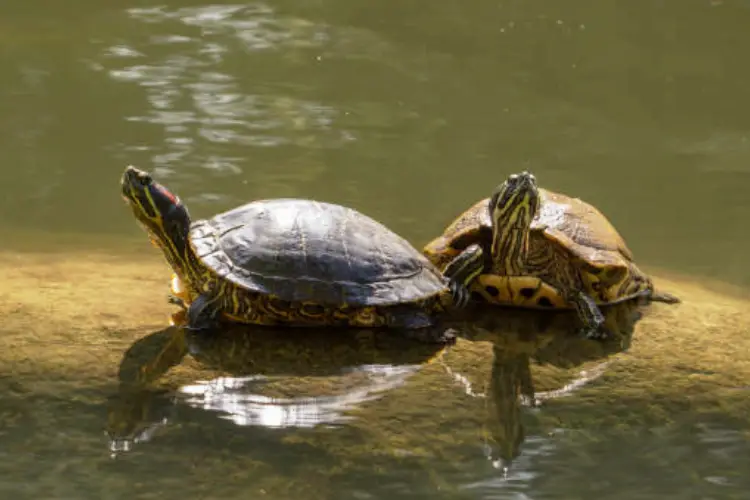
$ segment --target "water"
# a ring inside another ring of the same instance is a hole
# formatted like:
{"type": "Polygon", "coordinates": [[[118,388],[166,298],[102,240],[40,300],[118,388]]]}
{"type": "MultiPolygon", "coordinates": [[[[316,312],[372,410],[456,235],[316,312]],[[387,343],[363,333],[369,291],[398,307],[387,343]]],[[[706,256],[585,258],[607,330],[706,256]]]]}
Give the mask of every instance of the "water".
{"type": "Polygon", "coordinates": [[[748,488],[748,312],[750,219],[750,70],[746,62],[750,5],[746,2],[484,2],[460,3],[346,2],[215,4],[184,0],[168,2],[6,2],[0,22],[0,148],[1,314],[0,492],[23,498],[289,498],[303,494],[323,498],[742,498],[748,488]],[[295,196],[347,204],[373,216],[420,246],[510,173],[529,168],[544,187],[580,197],[598,206],[617,226],[643,266],[686,302],[677,308],[657,304],[646,309],[629,346],[597,347],[585,342],[561,346],[544,334],[519,334],[517,324],[495,326],[492,336],[463,340],[447,352],[385,342],[365,332],[347,338],[249,335],[244,345],[197,346],[165,331],[167,271],[119,198],[117,182],[126,163],[150,170],[184,199],[195,217],[209,216],[250,199],[295,196]],[[141,352],[141,338],[166,360],[141,352]],[[118,369],[150,365],[140,377],[118,369]]]}

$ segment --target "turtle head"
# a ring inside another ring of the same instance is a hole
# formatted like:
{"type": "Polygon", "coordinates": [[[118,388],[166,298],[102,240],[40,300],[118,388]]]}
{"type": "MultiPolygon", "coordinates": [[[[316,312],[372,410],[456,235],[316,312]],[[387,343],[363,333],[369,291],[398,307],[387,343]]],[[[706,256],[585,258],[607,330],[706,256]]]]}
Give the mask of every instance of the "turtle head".
{"type": "Polygon", "coordinates": [[[521,271],[528,244],[530,226],[540,206],[540,194],[535,177],[530,173],[525,171],[520,173],[510,175],[502,184],[497,187],[490,198],[489,209],[489,215],[492,222],[493,234],[492,255],[500,269],[505,269],[509,274],[521,271]]]}
{"type": "Polygon", "coordinates": [[[125,170],[121,181],[122,195],[137,219],[149,234],[153,242],[157,244],[171,257],[184,256],[187,250],[188,235],[190,224],[190,217],[187,209],[182,203],[179,198],[153,179],[149,174],[129,165],[125,170]]]}

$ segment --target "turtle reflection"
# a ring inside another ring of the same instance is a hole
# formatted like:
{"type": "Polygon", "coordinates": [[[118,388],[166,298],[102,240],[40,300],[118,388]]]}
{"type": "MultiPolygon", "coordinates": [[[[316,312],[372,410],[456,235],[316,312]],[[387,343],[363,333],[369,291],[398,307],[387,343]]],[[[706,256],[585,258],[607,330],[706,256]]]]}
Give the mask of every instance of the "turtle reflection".
{"type": "MultiPolygon", "coordinates": [[[[536,392],[532,378],[532,364],[571,368],[606,358],[627,348],[635,323],[640,317],[641,305],[634,301],[604,308],[608,330],[616,334],[606,341],[589,340],[578,335],[579,327],[574,313],[514,310],[478,305],[450,322],[463,340],[453,348],[410,341],[397,332],[370,330],[342,332],[331,330],[234,326],[210,336],[193,334],[174,326],[147,336],[134,343],[121,360],[118,392],[110,400],[108,429],[112,451],[126,451],[135,443],[150,440],[157,431],[170,429],[170,421],[185,418],[217,418],[235,425],[261,427],[309,427],[322,424],[337,425],[346,422],[351,410],[400,385],[427,363],[437,360],[459,381],[470,379],[463,375],[480,372],[488,387],[484,396],[484,430],[489,457],[497,467],[506,468],[519,456],[524,439],[523,408],[570,392],[603,370],[604,364],[593,368],[587,376],[555,385],[550,391],[536,392]],[[490,368],[470,351],[486,342],[492,343],[492,364],[490,368]]],[[[448,379],[432,386],[435,392],[456,390],[448,379]]]]}
{"type": "Polygon", "coordinates": [[[208,412],[241,426],[286,427],[309,427],[320,424],[337,424],[347,420],[347,412],[363,402],[377,398],[386,391],[401,384],[444,349],[442,345],[421,343],[401,337],[398,331],[350,330],[345,333],[330,329],[291,329],[235,325],[208,336],[173,326],[153,333],[133,343],[120,362],[118,391],[109,401],[107,431],[112,452],[128,451],[134,444],[150,440],[155,433],[176,418],[175,412],[208,412]]]}
{"type": "MultiPolygon", "coordinates": [[[[467,393],[484,400],[484,436],[486,453],[493,466],[506,473],[515,459],[519,457],[525,437],[523,407],[536,407],[546,400],[563,396],[593,380],[603,372],[609,362],[607,358],[628,348],[636,324],[642,315],[642,301],[629,301],[603,308],[607,329],[614,335],[603,341],[590,340],[578,335],[579,327],[575,315],[570,313],[557,313],[541,314],[530,311],[508,310],[501,314],[483,313],[482,319],[465,326],[462,334],[476,341],[488,341],[492,343],[493,359],[485,395],[467,387],[467,393]],[[560,368],[575,368],[588,362],[594,364],[576,378],[551,391],[535,392],[531,365],[549,365],[560,368]]],[[[446,364],[448,369],[459,383],[466,385],[466,378],[446,364]]]]}

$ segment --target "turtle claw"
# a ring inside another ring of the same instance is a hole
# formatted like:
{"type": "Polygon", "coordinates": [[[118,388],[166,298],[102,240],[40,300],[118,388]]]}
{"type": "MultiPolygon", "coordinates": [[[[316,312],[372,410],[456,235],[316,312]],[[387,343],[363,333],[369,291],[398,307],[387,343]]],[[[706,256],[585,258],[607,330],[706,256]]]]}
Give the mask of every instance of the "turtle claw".
{"type": "Polygon", "coordinates": [[[467,306],[471,298],[471,294],[467,287],[461,284],[455,282],[451,282],[449,286],[455,306],[459,308],[463,308],[467,306]]]}
{"type": "Polygon", "coordinates": [[[579,333],[581,337],[592,340],[604,340],[608,339],[612,336],[610,332],[602,325],[595,326],[589,327],[584,327],[580,329],[579,333]]]}
{"type": "Polygon", "coordinates": [[[207,323],[205,324],[201,324],[195,325],[187,324],[183,326],[183,329],[190,332],[203,332],[210,331],[214,329],[215,325],[207,323]]]}
{"type": "Polygon", "coordinates": [[[601,340],[609,338],[612,336],[605,324],[605,319],[602,313],[593,298],[580,291],[570,299],[576,310],[579,318],[583,324],[583,326],[580,331],[580,335],[584,338],[595,340],[601,340]]]}
{"type": "Polygon", "coordinates": [[[187,316],[184,327],[183,328],[188,331],[195,332],[211,330],[215,327],[218,322],[213,311],[208,311],[201,309],[191,311],[191,309],[184,300],[177,296],[169,293],[168,298],[168,303],[179,306],[187,316]]]}
{"type": "Polygon", "coordinates": [[[187,310],[187,324],[184,328],[190,331],[207,331],[212,330],[218,326],[218,310],[213,307],[211,299],[204,294],[199,296],[192,302],[187,310]]]}
{"type": "Polygon", "coordinates": [[[193,332],[209,332],[214,330],[219,326],[219,322],[217,316],[205,315],[201,315],[197,317],[190,317],[190,313],[188,310],[188,320],[183,327],[186,331],[193,332]]]}

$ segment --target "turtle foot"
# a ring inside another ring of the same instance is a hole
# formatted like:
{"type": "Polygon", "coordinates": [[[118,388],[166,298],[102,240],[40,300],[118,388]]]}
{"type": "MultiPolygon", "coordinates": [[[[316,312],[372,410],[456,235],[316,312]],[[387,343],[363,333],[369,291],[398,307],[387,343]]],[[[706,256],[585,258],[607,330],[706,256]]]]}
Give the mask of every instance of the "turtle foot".
{"type": "Polygon", "coordinates": [[[449,286],[455,306],[459,308],[465,308],[469,303],[471,298],[471,294],[468,288],[461,284],[451,280],[449,286]]]}
{"type": "Polygon", "coordinates": [[[612,333],[603,325],[596,325],[598,326],[584,327],[579,330],[579,335],[584,338],[592,340],[604,340],[608,339],[612,337],[612,333]]]}
{"type": "Polygon", "coordinates": [[[183,329],[189,332],[198,333],[208,333],[217,329],[218,324],[213,324],[207,323],[205,324],[187,324],[183,326],[183,329]]]}
{"type": "Polygon", "coordinates": [[[193,332],[207,333],[218,329],[220,325],[218,317],[205,315],[191,318],[188,312],[188,317],[183,327],[186,331],[193,332]]]}
{"type": "Polygon", "coordinates": [[[187,330],[193,332],[204,332],[216,329],[219,325],[219,311],[215,309],[211,301],[208,296],[204,294],[199,296],[192,302],[187,310],[187,324],[183,327],[187,330]]]}

